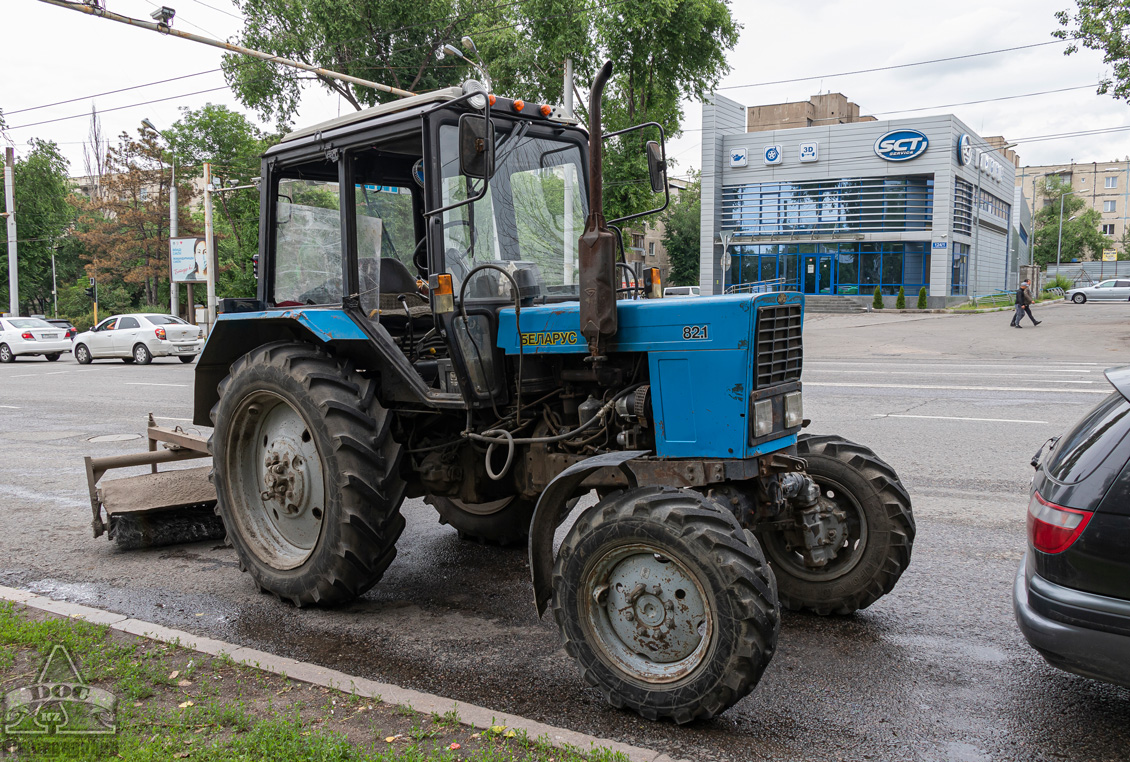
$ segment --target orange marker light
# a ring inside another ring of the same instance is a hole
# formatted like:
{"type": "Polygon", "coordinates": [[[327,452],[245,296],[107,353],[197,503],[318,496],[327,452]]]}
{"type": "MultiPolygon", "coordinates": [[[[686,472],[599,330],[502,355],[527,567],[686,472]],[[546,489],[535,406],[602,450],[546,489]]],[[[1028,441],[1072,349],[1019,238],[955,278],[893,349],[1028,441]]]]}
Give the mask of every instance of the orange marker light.
{"type": "Polygon", "coordinates": [[[542,116],[547,117],[551,115],[552,111],[552,107],[548,105],[542,105],[540,108],[540,112],[542,116]]]}
{"type": "Polygon", "coordinates": [[[436,314],[450,313],[454,311],[453,282],[451,274],[444,273],[431,276],[430,282],[433,309],[436,314]]]}
{"type": "Polygon", "coordinates": [[[489,94],[489,102],[491,106],[494,106],[497,100],[495,95],[491,94],[490,96],[489,94]]]}
{"type": "Polygon", "coordinates": [[[522,111],[525,106],[524,101],[520,99],[518,99],[513,102],[513,108],[517,111],[522,111]]]}
{"type": "Polygon", "coordinates": [[[434,292],[438,295],[453,295],[453,285],[452,276],[449,274],[439,274],[437,277],[437,286],[434,292]]]}

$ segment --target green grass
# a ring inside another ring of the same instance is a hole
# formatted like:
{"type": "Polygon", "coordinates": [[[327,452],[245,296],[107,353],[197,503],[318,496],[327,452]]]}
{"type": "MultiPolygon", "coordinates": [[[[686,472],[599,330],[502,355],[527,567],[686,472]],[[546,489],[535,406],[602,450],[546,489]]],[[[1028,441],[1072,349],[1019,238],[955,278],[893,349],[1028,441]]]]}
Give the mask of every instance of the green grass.
{"type": "Polygon", "coordinates": [[[120,759],[129,762],[154,762],[188,758],[192,762],[252,762],[258,760],[302,760],[312,762],[513,762],[551,759],[555,762],[625,762],[623,755],[604,749],[555,748],[545,738],[529,739],[525,732],[496,728],[479,731],[461,724],[457,710],[426,715],[407,707],[384,705],[378,699],[294,682],[286,678],[179,648],[111,632],[108,628],[79,621],[32,615],[8,603],[0,603],[0,694],[33,683],[42,664],[55,645],[65,645],[87,683],[110,691],[118,697],[116,736],[67,738],[62,744],[55,737],[29,745],[26,736],[0,737],[0,756],[18,744],[18,759],[42,759],[65,753],[67,759],[120,759]]]}

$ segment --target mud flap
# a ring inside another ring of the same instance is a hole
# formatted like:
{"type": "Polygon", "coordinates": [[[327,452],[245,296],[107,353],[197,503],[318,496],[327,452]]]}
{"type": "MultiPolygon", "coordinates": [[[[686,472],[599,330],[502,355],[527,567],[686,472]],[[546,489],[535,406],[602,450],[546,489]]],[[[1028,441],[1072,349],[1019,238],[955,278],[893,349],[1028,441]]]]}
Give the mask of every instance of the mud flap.
{"type": "Polygon", "coordinates": [[[638,486],[635,475],[625,465],[629,460],[650,454],[647,450],[604,453],[569,466],[553,479],[539,497],[531,523],[529,541],[529,557],[536,608],[539,617],[543,616],[552,595],[553,538],[569,500],[587,477],[596,471],[605,468],[618,468],[625,476],[631,489],[638,486]]]}

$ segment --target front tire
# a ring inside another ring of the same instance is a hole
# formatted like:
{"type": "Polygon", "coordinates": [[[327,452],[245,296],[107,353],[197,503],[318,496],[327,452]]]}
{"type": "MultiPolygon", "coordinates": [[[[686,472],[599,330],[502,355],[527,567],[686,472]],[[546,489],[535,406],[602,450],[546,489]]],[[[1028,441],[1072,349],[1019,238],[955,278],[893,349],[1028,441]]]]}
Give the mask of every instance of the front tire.
{"type": "Polygon", "coordinates": [[[834,435],[802,435],[797,441],[797,455],[808,462],[807,472],[820,488],[821,500],[828,501],[846,515],[846,534],[834,559],[822,567],[808,567],[785,530],[759,529],[757,533],[776,575],[781,603],[791,610],[805,610],[821,615],[846,615],[870,605],[893,588],[910,561],[915,528],[909,496],[893,469],[868,448],[834,435]]]}
{"type": "Polygon", "coordinates": [[[298,606],[338,604],[352,600],[375,585],[395,556],[395,544],[406,523],[399,511],[406,485],[398,474],[402,449],[391,436],[392,415],[375,399],[376,382],[360,376],[350,362],[334,358],[322,348],[302,343],[278,342],[260,347],[237,360],[219,388],[220,399],[210,414],[216,427],[211,441],[214,458],[213,481],[217,489],[217,508],[243,566],[260,588],[298,606]]]}
{"type": "Polygon", "coordinates": [[[11,363],[15,361],[15,355],[7,344],[0,344],[0,363],[11,363]]]}
{"type": "Polygon", "coordinates": [[[87,346],[83,344],[78,344],[75,348],[74,353],[76,361],[80,364],[87,365],[92,362],[93,358],[87,346]]]}
{"type": "Polygon", "coordinates": [[[459,500],[446,497],[428,495],[424,500],[436,509],[440,516],[440,523],[447,524],[456,529],[460,539],[505,547],[526,541],[536,503],[516,497],[512,497],[480,504],[469,504],[459,500]]]}
{"type": "Polygon", "coordinates": [[[584,512],[567,534],[555,563],[553,610],[567,653],[576,660],[586,681],[598,688],[612,706],[631,709],[648,719],[670,718],[681,724],[719,714],[753,690],[774,652],[779,628],[779,613],[774,578],[753,535],[743,530],[732,515],[699,493],[665,487],[647,487],[616,493],[584,512]]]}
{"type": "Polygon", "coordinates": [[[1072,296],[1072,301],[1077,304],[1081,304],[1085,303],[1087,299],[1086,295],[1081,293],[1077,293],[1072,296]]]}
{"type": "Polygon", "coordinates": [[[132,357],[137,364],[144,365],[150,364],[153,358],[151,353],[144,344],[138,344],[133,348],[132,357]]]}

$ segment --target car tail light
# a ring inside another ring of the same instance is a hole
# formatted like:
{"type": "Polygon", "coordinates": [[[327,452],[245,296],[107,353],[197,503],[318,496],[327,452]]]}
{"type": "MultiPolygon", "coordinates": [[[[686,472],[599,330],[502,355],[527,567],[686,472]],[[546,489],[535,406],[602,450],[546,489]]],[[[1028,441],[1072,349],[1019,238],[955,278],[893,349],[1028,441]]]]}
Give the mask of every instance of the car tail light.
{"type": "Polygon", "coordinates": [[[160,340],[166,340],[166,332],[163,327],[159,327],[155,329],[155,333],[156,337],[160,340]]]}
{"type": "Polygon", "coordinates": [[[31,332],[24,332],[21,336],[22,339],[32,341],[36,340],[34,336],[31,332]]]}
{"type": "Polygon", "coordinates": [[[1027,516],[1027,528],[1029,541],[1034,549],[1050,554],[1056,554],[1067,550],[1083,532],[1094,512],[1064,507],[1048,502],[1035,491],[1030,501],[1027,516]]]}

